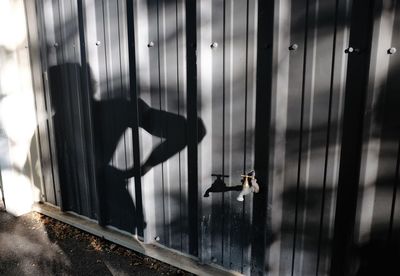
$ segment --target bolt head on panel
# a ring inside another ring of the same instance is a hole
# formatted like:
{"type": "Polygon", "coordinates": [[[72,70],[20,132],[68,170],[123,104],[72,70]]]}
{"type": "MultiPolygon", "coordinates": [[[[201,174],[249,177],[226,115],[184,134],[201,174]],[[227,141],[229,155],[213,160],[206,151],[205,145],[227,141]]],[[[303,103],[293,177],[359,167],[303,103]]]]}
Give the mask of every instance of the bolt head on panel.
{"type": "Polygon", "coordinates": [[[296,51],[298,48],[299,47],[298,44],[293,44],[289,46],[289,50],[294,51],[296,51]]]}
{"type": "Polygon", "coordinates": [[[392,47],[388,49],[388,54],[395,54],[397,51],[398,50],[394,47],[392,47]]]}

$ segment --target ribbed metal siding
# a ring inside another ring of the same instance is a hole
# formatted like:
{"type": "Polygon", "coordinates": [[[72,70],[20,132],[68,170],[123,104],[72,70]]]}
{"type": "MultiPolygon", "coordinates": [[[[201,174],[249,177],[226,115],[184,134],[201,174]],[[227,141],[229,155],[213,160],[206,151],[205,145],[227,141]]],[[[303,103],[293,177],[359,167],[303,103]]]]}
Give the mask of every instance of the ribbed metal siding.
{"type": "Polygon", "coordinates": [[[365,252],[360,261],[361,273],[372,273],[393,271],[400,272],[395,260],[399,257],[400,239],[399,232],[400,224],[399,162],[400,158],[399,145],[400,138],[399,109],[399,90],[400,86],[399,73],[399,55],[388,52],[391,47],[400,47],[400,38],[398,29],[400,25],[400,1],[378,1],[374,7],[374,20],[372,36],[370,71],[368,77],[368,86],[365,112],[363,140],[362,163],[360,174],[360,181],[354,242],[358,251],[365,252]]]}
{"type": "MultiPolygon", "coordinates": [[[[37,3],[39,21],[43,20],[43,71],[56,72],[49,75],[49,84],[59,82],[60,88],[48,87],[47,97],[58,98],[53,100],[58,109],[54,120],[58,121],[57,114],[64,114],[58,124],[58,141],[67,151],[62,153],[58,165],[65,174],[61,176],[64,187],[64,208],[100,220],[107,224],[132,232],[138,227],[138,235],[149,241],[156,238],[166,245],[188,253],[187,198],[187,154],[185,149],[154,168],[142,178],[143,191],[130,176],[127,183],[129,195],[125,190],[125,180],[112,169],[132,170],[134,154],[141,155],[140,163],[144,163],[151,151],[167,138],[177,135],[182,135],[181,141],[186,139],[185,124],[185,87],[184,8],[183,3],[168,3],[168,5],[140,2],[135,3],[135,43],[137,51],[137,80],[139,103],[150,108],[160,121],[151,123],[140,130],[140,152],[134,152],[132,128],[139,118],[126,118],[124,112],[130,108],[129,58],[128,53],[126,3],[112,1],[104,2],[94,1],[74,2],[43,1],[37,3]],[[139,226],[143,216],[146,224],[145,233],[139,226]],[[137,22],[142,22],[143,13],[145,22],[137,29],[137,22]],[[162,138],[151,137],[152,131],[162,138]],[[150,41],[154,43],[154,48],[147,47],[150,41]],[[176,29],[182,36],[174,37],[176,29]],[[92,174],[96,175],[97,183],[94,183],[92,174]],[[112,158],[108,164],[103,158],[112,158]],[[93,116],[91,123],[86,116],[93,116]],[[179,125],[167,125],[176,121],[179,125]],[[87,133],[88,129],[93,129],[94,133],[87,133]],[[93,134],[95,141],[89,142],[93,134]],[[143,207],[138,206],[143,199],[143,207]],[[142,215],[139,208],[145,210],[142,215]],[[144,12],[137,14],[137,9],[144,12]],[[68,152],[67,148],[76,152],[68,152]],[[82,56],[82,51],[88,54],[82,56]]],[[[60,205],[60,201],[52,200],[50,191],[45,201],[60,205]]],[[[48,182],[46,189],[53,190],[53,183],[48,182]]]]}
{"type": "Polygon", "coordinates": [[[46,71],[42,70],[42,66],[46,61],[45,49],[41,40],[44,35],[44,26],[42,21],[38,20],[41,16],[37,13],[41,10],[33,1],[25,1],[27,17],[28,27],[32,68],[32,80],[34,85],[36,109],[37,109],[38,135],[41,163],[42,184],[41,199],[52,204],[57,205],[61,205],[61,197],[58,172],[58,167],[53,165],[56,160],[55,142],[53,120],[51,120],[52,114],[51,100],[48,91],[48,77],[46,71]]]}
{"type": "MultiPolygon", "coordinates": [[[[174,144],[187,143],[186,132],[186,88],[185,31],[185,7],[183,1],[135,1],[133,7],[134,11],[136,64],[138,97],[159,113],[159,122],[154,122],[154,132],[161,132],[162,135],[154,136],[143,128],[139,129],[140,151],[141,165],[145,162],[152,150],[167,139],[174,144]]],[[[183,149],[164,162],[157,165],[142,177],[142,183],[143,207],[146,221],[145,240],[150,241],[156,238],[162,243],[170,247],[189,253],[188,205],[187,150],[183,149]]],[[[162,149],[168,152],[169,148],[162,149]]]]}
{"type": "Polygon", "coordinates": [[[273,67],[272,121],[271,125],[274,135],[271,146],[272,162],[270,181],[271,189],[271,222],[276,239],[272,241],[269,258],[273,275],[326,275],[329,270],[329,242],[332,238],[338,170],[341,142],[341,121],[343,105],[345,77],[347,58],[344,52],[348,45],[348,23],[351,4],[347,1],[279,1],[276,5],[276,20],[274,50],[275,54],[273,67]],[[297,50],[287,49],[294,44],[299,45],[297,50]]]}
{"type": "Polygon", "coordinates": [[[112,225],[135,234],[137,226],[135,202],[132,202],[130,195],[135,195],[134,189],[135,185],[133,177],[125,178],[120,175],[118,170],[125,171],[133,166],[133,155],[132,118],[128,115],[130,98],[129,65],[126,12],[125,1],[82,1],[82,31],[85,41],[86,60],[90,74],[90,88],[88,92],[91,99],[92,117],[94,132],[95,162],[99,202],[99,218],[102,224],[112,225]]]}
{"type": "MultiPolygon", "coordinates": [[[[230,177],[223,179],[228,186],[240,185],[240,175],[254,168],[255,99],[256,53],[257,1],[202,1],[199,6],[200,33],[199,46],[199,78],[200,115],[207,129],[207,133],[199,148],[199,185],[201,185],[201,197],[214,180],[211,174],[224,174],[230,177]],[[218,47],[210,47],[212,43],[218,43],[218,47]]],[[[233,269],[248,273],[250,269],[252,202],[251,196],[243,202],[237,202],[237,192],[214,194],[208,198],[199,198],[202,206],[202,215],[209,226],[204,234],[203,241],[206,245],[204,258],[233,269]]]]}
{"type": "MultiPolygon", "coordinates": [[[[332,240],[341,240],[334,233],[336,197],[346,198],[342,187],[357,187],[352,174],[348,184],[340,160],[340,156],[349,156],[348,164],[357,164],[357,149],[348,145],[362,145],[360,188],[351,202],[359,201],[355,223],[355,244],[361,247],[384,230],[393,241],[399,224],[398,159],[398,138],[395,109],[397,81],[395,55],[387,55],[387,47],[398,44],[398,34],[394,32],[398,17],[398,1],[377,1],[373,17],[367,16],[371,8],[367,5],[358,11],[363,1],[339,0],[288,0],[265,3],[254,0],[152,1],[44,1],[36,1],[42,72],[35,69],[34,81],[40,86],[43,71],[43,94],[39,88],[36,93],[38,111],[45,110],[50,120],[39,122],[45,201],[132,233],[148,242],[155,240],[171,248],[197,256],[204,262],[212,262],[246,274],[268,272],[273,275],[327,275],[331,268],[332,240]],[[237,192],[213,193],[208,197],[202,197],[214,180],[211,174],[226,174],[225,183],[232,186],[240,184],[240,175],[254,168],[258,172],[261,194],[247,197],[243,203],[236,201],[237,192]],[[163,157],[148,172],[142,165],[157,147],[163,157]],[[365,49],[371,44],[371,56],[363,47],[359,54],[344,51],[353,43],[365,43],[365,49]],[[368,82],[352,71],[364,63],[369,65],[368,82]],[[357,123],[353,131],[363,129],[363,140],[358,141],[349,125],[343,130],[343,120],[357,123]],[[350,104],[355,98],[359,102],[352,115],[350,104]],[[148,120],[141,117],[143,110],[152,110],[148,120]],[[367,38],[372,17],[374,21],[371,39],[367,38]],[[342,131],[349,142],[342,150],[342,131]],[[55,83],[53,70],[61,70],[55,83]],[[358,120],[360,113],[365,109],[365,120],[358,120]],[[167,146],[159,147],[165,141],[174,141],[167,146]],[[197,84],[196,92],[186,88],[197,84]],[[288,48],[294,44],[299,45],[295,51],[288,48]],[[364,92],[367,96],[365,108],[363,102],[364,92]],[[186,18],[188,10],[192,12],[190,19],[186,18]],[[197,60],[190,55],[195,51],[197,60]]],[[[337,210],[348,207],[351,217],[353,207],[342,200],[337,210]]],[[[352,225],[343,224],[341,231],[352,230],[352,225]]],[[[358,174],[356,165],[349,168],[358,174]]]]}
{"type": "MultiPolygon", "coordinates": [[[[62,201],[60,197],[56,200],[46,199],[53,204],[57,204],[66,210],[72,210],[91,218],[95,218],[95,194],[93,184],[90,180],[90,164],[87,154],[87,140],[84,123],[88,115],[85,100],[85,85],[80,68],[82,67],[77,2],[73,1],[42,1],[37,4],[40,22],[42,70],[44,82],[46,105],[48,116],[53,118],[49,124],[50,137],[55,133],[55,142],[49,144],[51,151],[49,155],[53,163],[58,159],[58,165],[52,164],[53,178],[54,171],[60,168],[58,177],[61,182],[62,201]],[[65,128],[61,129],[62,124],[65,128]]],[[[51,195],[52,183],[49,182],[45,184],[47,191],[46,196],[51,195]]],[[[57,175],[53,182],[58,183],[57,175]]]]}

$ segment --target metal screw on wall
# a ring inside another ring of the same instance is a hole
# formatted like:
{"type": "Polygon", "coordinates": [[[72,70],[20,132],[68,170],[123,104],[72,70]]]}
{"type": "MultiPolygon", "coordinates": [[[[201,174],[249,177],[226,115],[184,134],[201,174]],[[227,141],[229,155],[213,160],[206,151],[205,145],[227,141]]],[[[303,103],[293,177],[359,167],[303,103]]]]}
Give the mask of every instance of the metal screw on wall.
{"type": "Polygon", "coordinates": [[[299,47],[298,44],[293,44],[289,46],[289,50],[292,51],[296,51],[298,48],[299,47]]]}
{"type": "Polygon", "coordinates": [[[155,46],[153,45],[155,45],[153,41],[150,41],[147,46],[150,48],[155,46]]]}
{"type": "Polygon", "coordinates": [[[218,43],[217,42],[213,42],[210,46],[211,49],[214,49],[218,47],[218,43]]]}
{"type": "Polygon", "coordinates": [[[156,240],[154,241],[160,241],[160,237],[158,236],[157,235],[154,239],[156,240]]]}
{"type": "Polygon", "coordinates": [[[360,49],[351,47],[348,47],[345,51],[346,54],[351,53],[356,53],[360,52],[360,49]]]}
{"type": "Polygon", "coordinates": [[[398,50],[394,47],[390,47],[392,48],[389,48],[387,52],[389,53],[387,54],[395,54],[397,51],[398,50]]]}
{"type": "Polygon", "coordinates": [[[101,44],[101,42],[100,41],[96,41],[95,45],[98,46],[102,45],[101,44]]]}

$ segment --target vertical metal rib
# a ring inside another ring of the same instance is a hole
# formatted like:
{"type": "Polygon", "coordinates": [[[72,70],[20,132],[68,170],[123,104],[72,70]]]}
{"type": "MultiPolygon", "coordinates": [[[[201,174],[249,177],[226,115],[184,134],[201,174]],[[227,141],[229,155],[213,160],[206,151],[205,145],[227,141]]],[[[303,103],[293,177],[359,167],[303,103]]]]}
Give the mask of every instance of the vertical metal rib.
{"type": "MultiPolygon", "coordinates": [[[[225,97],[226,93],[226,87],[225,83],[226,79],[226,40],[226,0],[223,0],[223,16],[222,20],[223,24],[222,43],[223,44],[222,53],[222,91],[223,95],[222,96],[223,100],[222,105],[222,160],[222,179],[224,182],[225,168],[225,117],[226,101],[225,97]]],[[[225,218],[222,214],[221,220],[222,218],[221,237],[221,263],[224,259],[224,229],[223,225],[225,224],[225,218]]],[[[225,193],[222,193],[222,201],[221,203],[222,209],[221,211],[223,215],[225,211],[225,193]]]]}
{"type": "Polygon", "coordinates": [[[131,105],[133,109],[134,119],[132,129],[132,136],[134,167],[135,194],[136,204],[136,210],[137,232],[139,236],[143,237],[144,233],[143,208],[141,181],[140,154],[139,127],[138,119],[139,121],[138,106],[138,96],[136,74],[136,58],[135,41],[134,24],[133,1],[129,0],[126,0],[127,14],[127,21],[128,39],[129,49],[128,53],[129,57],[129,62],[128,66],[129,70],[129,77],[130,97],[131,105]]]}
{"type": "MultiPolygon", "coordinates": [[[[175,33],[176,45],[176,77],[177,89],[178,115],[180,115],[180,83],[179,85],[180,80],[179,73],[180,73],[179,66],[179,33],[178,18],[179,20],[178,13],[178,0],[175,0],[175,29],[176,35],[175,33]]],[[[182,175],[181,166],[181,152],[179,152],[178,155],[178,164],[179,170],[178,168],[179,186],[179,220],[180,242],[180,249],[182,252],[183,248],[183,226],[182,222],[184,218],[183,219],[182,212],[182,180],[181,173],[182,175]]]]}
{"type": "Polygon", "coordinates": [[[322,196],[322,200],[320,216],[320,220],[318,238],[317,260],[316,267],[316,275],[318,276],[319,272],[320,257],[321,251],[322,233],[324,218],[326,187],[329,150],[330,146],[331,120],[332,114],[332,105],[333,87],[335,66],[336,46],[337,27],[338,21],[338,16],[339,0],[336,0],[335,11],[335,15],[333,39],[333,49],[331,65],[330,86],[329,98],[328,117],[328,121],[326,139],[325,153],[324,168],[323,181],[322,196]]]}
{"type": "MultiPolygon", "coordinates": [[[[246,28],[245,39],[246,43],[245,50],[245,100],[244,117],[244,121],[243,154],[243,174],[246,174],[247,150],[247,113],[248,91],[248,44],[249,22],[249,0],[246,0],[246,28]]],[[[241,242],[241,271],[243,274],[244,254],[244,250],[248,237],[248,233],[244,233],[244,229],[246,221],[245,209],[246,207],[246,197],[242,203],[242,209],[241,242]]]]}
{"type": "Polygon", "coordinates": [[[305,85],[307,53],[308,26],[309,4],[309,0],[307,0],[306,3],[305,27],[304,44],[303,71],[302,87],[301,104],[300,127],[299,147],[298,158],[297,178],[296,197],[295,213],[294,224],[294,229],[292,255],[292,262],[291,275],[294,276],[294,267],[296,251],[297,234],[299,205],[299,194],[301,182],[301,161],[303,141],[304,112],[305,85]]]}
{"type": "Polygon", "coordinates": [[[188,183],[189,219],[189,253],[194,256],[198,255],[198,188],[198,170],[197,166],[198,156],[197,143],[198,139],[197,110],[197,72],[196,51],[197,47],[196,8],[196,0],[186,0],[186,37],[187,41],[186,45],[187,55],[187,106],[188,136],[188,183]]]}

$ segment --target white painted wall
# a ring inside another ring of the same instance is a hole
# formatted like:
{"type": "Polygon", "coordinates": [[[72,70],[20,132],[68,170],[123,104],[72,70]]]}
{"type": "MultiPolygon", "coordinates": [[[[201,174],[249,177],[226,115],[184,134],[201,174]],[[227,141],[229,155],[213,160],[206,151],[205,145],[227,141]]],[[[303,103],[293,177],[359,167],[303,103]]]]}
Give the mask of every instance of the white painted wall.
{"type": "Polygon", "coordinates": [[[34,173],[40,172],[40,163],[36,154],[33,159],[31,152],[37,152],[37,145],[33,139],[36,127],[36,118],[31,73],[24,4],[22,0],[0,0],[0,7],[0,168],[3,191],[5,200],[6,210],[15,215],[20,215],[30,211],[33,200],[39,192],[32,183],[34,173]]]}

